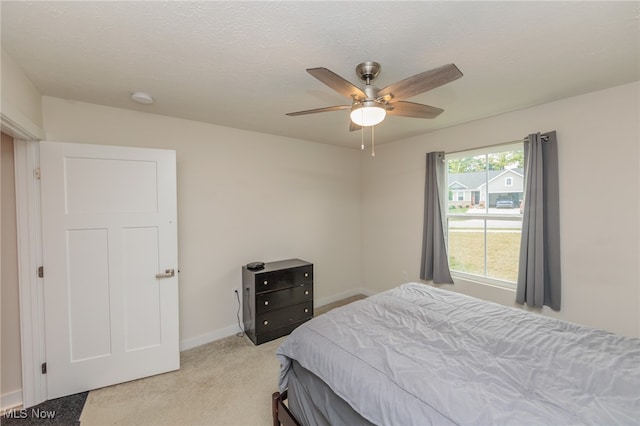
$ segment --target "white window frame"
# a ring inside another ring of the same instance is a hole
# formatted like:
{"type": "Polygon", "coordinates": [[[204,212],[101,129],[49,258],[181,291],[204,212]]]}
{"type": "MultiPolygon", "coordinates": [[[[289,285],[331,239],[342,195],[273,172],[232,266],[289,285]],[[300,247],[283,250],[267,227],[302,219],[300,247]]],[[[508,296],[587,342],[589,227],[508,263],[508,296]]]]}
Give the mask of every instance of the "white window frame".
{"type": "Polygon", "coordinates": [[[505,177],[505,186],[513,186],[513,177],[509,176],[510,177],[505,177]]]}
{"type": "MultiPolygon", "coordinates": [[[[507,281],[487,276],[487,220],[515,221],[522,221],[522,215],[518,214],[492,214],[488,213],[489,205],[487,198],[485,205],[485,212],[481,217],[484,221],[484,246],[485,250],[484,257],[484,275],[479,275],[451,269],[451,274],[454,279],[458,278],[466,281],[515,290],[516,286],[516,282],[507,281]]],[[[507,144],[457,152],[444,155],[447,165],[449,160],[459,158],[473,157],[480,155],[486,155],[487,157],[492,154],[506,151],[523,150],[523,142],[515,142],[507,144]]],[[[463,218],[467,220],[470,216],[464,213],[450,213],[446,211],[445,222],[447,237],[449,234],[449,219],[463,218]]],[[[448,184],[448,166],[446,170],[445,184],[448,184]]],[[[485,188],[486,190],[489,181],[487,169],[487,175],[485,188]]],[[[513,184],[513,178],[511,177],[513,184]]]]}

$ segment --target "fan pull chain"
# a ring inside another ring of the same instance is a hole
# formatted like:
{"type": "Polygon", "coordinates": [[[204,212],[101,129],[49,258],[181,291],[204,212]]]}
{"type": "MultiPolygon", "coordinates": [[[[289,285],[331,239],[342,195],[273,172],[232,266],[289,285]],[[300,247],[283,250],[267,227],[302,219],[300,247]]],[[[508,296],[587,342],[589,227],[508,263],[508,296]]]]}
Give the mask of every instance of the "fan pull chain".
{"type": "Polygon", "coordinates": [[[364,148],[364,127],[361,127],[361,150],[364,150],[365,146],[364,148]]]}
{"type": "Polygon", "coordinates": [[[371,132],[372,149],[371,156],[374,157],[375,157],[375,141],[374,130],[375,126],[371,126],[372,131],[371,132]]]}

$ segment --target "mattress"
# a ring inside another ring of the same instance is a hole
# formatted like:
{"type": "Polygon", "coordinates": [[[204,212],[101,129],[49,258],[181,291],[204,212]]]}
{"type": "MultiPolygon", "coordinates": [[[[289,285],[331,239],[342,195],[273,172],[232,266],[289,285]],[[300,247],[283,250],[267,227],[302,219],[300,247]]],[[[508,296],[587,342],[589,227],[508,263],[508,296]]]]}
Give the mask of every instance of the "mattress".
{"type": "MultiPolygon", "coordinates": [[[[408,284],[331,311],[299,326],[275,352],[281,363],[279,386],[282,392],[290,386],[289,379],[300,374],[294,371],[294,361],[320,381],[366,422],[380,425],[471,424],[595,424],[640,424],[640,339],[629,338],[480,300],[464,295],[416,283],[408,284]]],[[[341,424],[331,421],[332,404],[317,404],[328,412],[322,414],[327,423],[316,421],[318,414],[303,420],[303,424],[341,424]]],[[[317,392],[296,382],[294,394],[317,392]]],[[[311,401],[321,401],[320,397],[312,396],[311,401]]]]}
{"type": "Polygon", "coordinates": [[[346,425],[355,426],[373,426],[373,424],[360,415],[348,404],[333,392],[330,387],[315,375],[302,367],[294,359],[288,379],[288,408],[303,425],[326,426],[346,425]]]}

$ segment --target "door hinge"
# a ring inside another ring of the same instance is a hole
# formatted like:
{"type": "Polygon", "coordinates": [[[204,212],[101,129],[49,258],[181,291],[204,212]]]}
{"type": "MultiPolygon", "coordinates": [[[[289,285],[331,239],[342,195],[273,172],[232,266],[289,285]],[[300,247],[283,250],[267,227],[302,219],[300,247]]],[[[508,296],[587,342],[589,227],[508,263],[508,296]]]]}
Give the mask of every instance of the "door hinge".
{"type": "Polygon", "coordinates": [[[41,267],[38,267],[37,272],[39,278],[43,278],[44,274],[44,271],[43,266],[39,266],[41,267]]]}
{"type": "Polygon", "coordinates": [[[47,364],[45,361],[41,366],[41,370],[42,374],[47,374],[47,364]]]}
{"type": "Polygon", "coordinates": [[[41,169],[39,168],[35,168],[34,171],[34,177],[38,180],[42,179],[41,178],[41,169]]]}

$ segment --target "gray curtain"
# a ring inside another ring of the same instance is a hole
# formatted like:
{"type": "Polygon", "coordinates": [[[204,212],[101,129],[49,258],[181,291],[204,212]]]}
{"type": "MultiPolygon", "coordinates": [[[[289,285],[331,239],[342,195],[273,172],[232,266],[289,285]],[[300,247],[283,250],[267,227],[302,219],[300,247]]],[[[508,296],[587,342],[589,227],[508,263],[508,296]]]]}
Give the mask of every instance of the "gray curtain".
{"type": "Polygon", "coordinates": [[[427,152],[426,161],[424,222],[422,256],[420,278],[424,280],[431,280],[438,284],[447,283],[454,284],[450,273],[447,256],[445,227],[443,222],[446,200],[444,196],[447,186],[445,180],[445,165],[443,152],[427,152]]]}
{"type": "Polygon", "coordinates": [[[543,135],[539,133],[529,135],[524,144],[525,178],[523,218],[516,298],[516,302],[534,307],[548,306],[555,310],[560,310],[561,300],[561,282],[560,259],[558,160],[556,132],[551,132],[543,135]]]}

